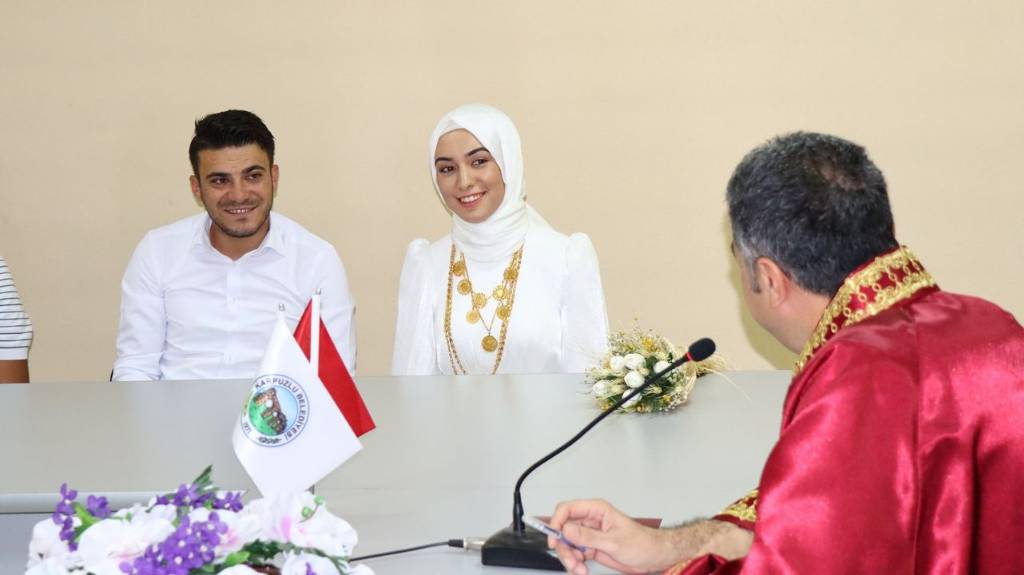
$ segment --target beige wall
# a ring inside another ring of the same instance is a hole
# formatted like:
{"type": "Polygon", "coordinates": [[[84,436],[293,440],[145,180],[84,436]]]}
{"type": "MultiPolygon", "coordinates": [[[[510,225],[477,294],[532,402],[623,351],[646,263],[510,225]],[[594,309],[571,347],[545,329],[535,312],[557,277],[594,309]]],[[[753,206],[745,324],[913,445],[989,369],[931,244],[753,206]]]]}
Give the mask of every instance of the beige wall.
{"type": "Polygon", "coordinates": [[[7,257],[37,330],[30,366],[36,381],[106,379],[114,356],[120,278],[133,247],[146,230],[196,212],[188,189],[186,149],[195,117],[233,106],[260,113],[278,138],[281,183],[277,207],[336,245],[348,269],[358,306],[360,374],[383,374],[389,365],[398,275],[408,241],[444,234],[448,219],[434,198],[426,166],[426,140],[439,115],[460,103],[483,100],[507,111],[522,130],[531,201],[560,231],[587,231],[599,250],[612,327],[628,327],[634,319],[681,342],[710,334],[738,368],[786,367],[793,358],[757,329],[739,306],[725,228],[723,189],[732,168],[746,150],[773,134],[798,129],[834,132],[865,144],[888,177],[900,240],[912,246],[946,289],[983,295],[1024,316],[1021,164],[1024,157],[1024,6],[1021,2],[565,2],[546,0],[519,2],[130,2],[6,2],[0,5],[2,84],[0,103],[0,254],[7,257]]]}

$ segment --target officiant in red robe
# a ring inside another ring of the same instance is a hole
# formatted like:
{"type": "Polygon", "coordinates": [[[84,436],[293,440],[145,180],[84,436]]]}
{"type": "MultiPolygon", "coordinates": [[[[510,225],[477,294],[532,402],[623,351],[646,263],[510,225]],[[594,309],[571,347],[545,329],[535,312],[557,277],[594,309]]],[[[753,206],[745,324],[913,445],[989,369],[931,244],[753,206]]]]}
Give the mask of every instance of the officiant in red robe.
{"type": "Polygon", "coordinates": [[[800,354],[786,398],[779,441],[770,454],[756,492],[728,509],[736,524],[753,529],[753,541],[718,545],[715,529],[643,529],[605,502],[577,501],[560,504],[551,520],[571,541],[587,546],[586,556],[552,540],[568,571],[583,574],[589,558],[630,573],[667,569],[669,574],[742,573],[1017,573],[1024,564],[1024,548],[1013,539],[1024,519],[1024,508],[1019,504],[1024,472],[1024,330],[1010,314],[985,300],[944,292],[913,253],[896,242],[884,178],[860,146],[828,135],[797,133],[775,139],[746,155],[729,182],[728,197],[735,255],[741,270],[743,296],[754,319],[785,345],[800,354]]]}

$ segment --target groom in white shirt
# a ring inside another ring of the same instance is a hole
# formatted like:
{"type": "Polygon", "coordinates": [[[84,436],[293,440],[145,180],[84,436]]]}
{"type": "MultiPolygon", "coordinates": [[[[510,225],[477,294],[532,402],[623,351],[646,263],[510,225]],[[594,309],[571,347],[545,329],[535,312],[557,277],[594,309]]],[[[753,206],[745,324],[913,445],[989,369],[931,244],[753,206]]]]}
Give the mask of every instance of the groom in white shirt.
{"type": "Polygon", "coordinates": [[[230,110],[206,116],[197,122],[189,151],[193,172],[190,181],[192,193],[205,212],[148,232],[137,247],[124,275],[114,380],[246,379],[255,376],[279,308],[283,304],[289,325],[295,325],[312,295],[320,288],[322,318],[349,370],[354,372],[356,349],[353,303],[343,265],[334,248],[290,219],[272,211],[280,170],[274,163],[274,137],[258,116],[246,111],[230,110]]]}

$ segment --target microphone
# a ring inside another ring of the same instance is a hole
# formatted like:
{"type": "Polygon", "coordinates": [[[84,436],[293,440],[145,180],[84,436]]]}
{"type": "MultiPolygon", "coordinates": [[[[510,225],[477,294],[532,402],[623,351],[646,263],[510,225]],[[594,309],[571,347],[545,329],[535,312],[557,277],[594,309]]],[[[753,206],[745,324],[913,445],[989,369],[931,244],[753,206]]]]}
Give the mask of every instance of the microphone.
{"type": "Polygon", "coordinates": [[[533,529],[527,530],[523,520],[524,511],[521,494],[521,487],[524,481],[533,471],[571,446],[606,417],[618,409],[633,397],[660,380],[669,373],[689,361],[697,362],[705,360],[713,354],[716,347],[714,341],[709,338],[703,338],[690,345],[685,355],[673,362],[666,368],[648,377],[643,384],[624,394],[621,399],[601,413],[569,440],[530,466],[519,478],[514,487],[512,524],[493,535],[483,544],[481,558],[484,565],[503,566],[558,571],[564,570],[560,561],[548,552],[547,535],[533,529]]]}

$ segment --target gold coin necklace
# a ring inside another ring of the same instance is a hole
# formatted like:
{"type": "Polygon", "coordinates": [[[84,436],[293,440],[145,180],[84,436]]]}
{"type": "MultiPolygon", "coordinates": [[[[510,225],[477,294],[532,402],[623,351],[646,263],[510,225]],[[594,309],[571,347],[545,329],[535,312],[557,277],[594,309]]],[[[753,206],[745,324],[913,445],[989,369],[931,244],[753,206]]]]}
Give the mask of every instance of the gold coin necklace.
{"type": "Polygon", "coordinates": [[[471,308],[465,318],[468,323],[473,324],[480,323],[487,333],[481,340],[481,346],[485,352],[497,354],[492,374],[496,373],[501,361],[512,311],[523,251],[521,246],[513,255],[510,263],[503,273],[502,282],[492,290],[490,296],[482,292],[476,292],[470,279],[464,253],[456,260],[457,251],[454,243],[451,248],[448,279],[446,309],[444,328],[452,369],[455,374],[466,374],[465,370],[458,355],[451,332],[451,311],[453,298],[452,289],[456,278],[460,278],[455,286],[458,293],[469,298],[471,308]],[[488,322],[482,313],[491,297],[496,302],[496,307],[488,322]],[[498,339],[493,334],[495,324],[498,319],[502,323],[498,339]]]}

